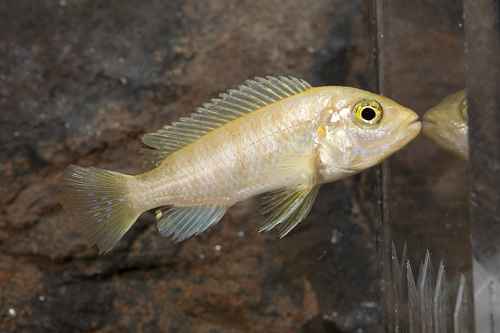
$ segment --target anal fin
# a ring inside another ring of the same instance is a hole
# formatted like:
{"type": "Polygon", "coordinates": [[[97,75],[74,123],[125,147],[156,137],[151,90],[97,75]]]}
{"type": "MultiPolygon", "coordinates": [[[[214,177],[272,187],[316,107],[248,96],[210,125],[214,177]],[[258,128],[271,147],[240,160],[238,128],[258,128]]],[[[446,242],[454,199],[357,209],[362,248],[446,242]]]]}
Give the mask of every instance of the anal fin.
{"type": "Polygon", "coordinates": [[[210,226],[215,224],[220,220],[230,206],[214,205],[203,205],[201,206],[173,206],[168,208],[164,211],[158,210],[156,213],[158,221],[158,228],[161,236],[165,237],[172,236],[175,241],[182,241],[194,235],[198,235],[204,231],[210,226]]]}
{"type": "Polygon", "coordinates": [[[298,223],[302,221],[309,212],[316,196],[321,185],[300,185],[295,187],[270,193],[264,197],[262,201],[263,205],[261,212],[263,214],[271,212],[271,214],[259,231],[268,231],[280,223],[279,236],[283,237],[291,231],[298,223]]]}

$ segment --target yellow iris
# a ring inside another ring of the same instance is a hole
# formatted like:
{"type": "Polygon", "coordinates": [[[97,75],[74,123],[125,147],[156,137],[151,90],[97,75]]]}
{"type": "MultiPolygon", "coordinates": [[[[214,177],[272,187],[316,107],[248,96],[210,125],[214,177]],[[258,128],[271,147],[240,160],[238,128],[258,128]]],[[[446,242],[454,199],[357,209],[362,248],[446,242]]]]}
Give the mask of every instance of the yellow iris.
{"type": "Polygon", "coordinates": [[[465,121],[466,120],[468,119],[467,107],[468,109],[468,102],[466,97],[461,103],[460,110],[461,115],[465,121]]]}
{"type": "Polygon", "coordinates": [[[371,99],[362,99],[355,104],[353,108],[353,113],[355,118],[360,124],[365,125],[374,125],[380,122],[382,118],[383,112],[382,106],[375,100],[371,99]]]}

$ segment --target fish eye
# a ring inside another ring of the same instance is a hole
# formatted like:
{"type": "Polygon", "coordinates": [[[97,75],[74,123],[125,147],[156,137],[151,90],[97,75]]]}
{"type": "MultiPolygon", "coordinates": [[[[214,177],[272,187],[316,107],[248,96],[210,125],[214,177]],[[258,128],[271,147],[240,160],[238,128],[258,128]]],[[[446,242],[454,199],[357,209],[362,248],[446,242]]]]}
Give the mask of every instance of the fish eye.
{"type": "Polygon", "coordinates": [[[383,112],[382,106],[376,101],[372,99],[364,99],[359,101],[354,105],[353,109],[353,113],[355,118],[360,124],[365,125],[372,125],[376,124],[380,122],[382,118],[383,112]]]}
{"type": "Polygon", "coordinates": [[[468,118],[467,107],[468,109],[468,103],[467,98],[464,98],[461,103],[460,106],[460,113],[464,120],[467,120],[468,118]]]}

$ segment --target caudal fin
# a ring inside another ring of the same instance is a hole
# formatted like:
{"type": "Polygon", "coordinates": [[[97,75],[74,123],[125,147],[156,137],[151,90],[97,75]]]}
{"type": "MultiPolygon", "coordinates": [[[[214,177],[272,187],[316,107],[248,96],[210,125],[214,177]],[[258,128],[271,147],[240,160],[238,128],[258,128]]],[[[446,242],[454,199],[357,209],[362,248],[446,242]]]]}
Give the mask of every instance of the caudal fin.
{"type": "Polygon", "coordinates": [[[130,176],[115,172],[92,167],[86,168],[70,165],[64,171],[61,177],[55,181],[60,189],[60,201],[64,208],[75,218],[77,226],[83,231],[88,246],[95,244],[99,249],[99,254],[107,253],[112,249],[133,224],[142,212],[135,208],[130,198],[129,186],[134,179],[130,176]]]}

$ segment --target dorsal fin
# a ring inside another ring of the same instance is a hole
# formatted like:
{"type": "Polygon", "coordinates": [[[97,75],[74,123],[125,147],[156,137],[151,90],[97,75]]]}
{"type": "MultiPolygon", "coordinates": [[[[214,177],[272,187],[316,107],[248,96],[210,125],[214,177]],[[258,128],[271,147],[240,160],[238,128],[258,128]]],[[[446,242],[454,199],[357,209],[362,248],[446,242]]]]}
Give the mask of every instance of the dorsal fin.
{"type": "Polygon", "coordinates": [[[156,168],[165,158],[219,127],[231,121],[263,107],[310,89],[311,85],[302,79],[280,76],[279,78],[268,76],[265,78],[257,77],[253,80],[247,80],[245,85],[241,85],[236,89],[232,89],[198,108],[196,112],[153,133],[144,135],[141,140],[145,144],[156,149],[141,149],[141,158],[144,170],[150,170],[156,168]]]}

